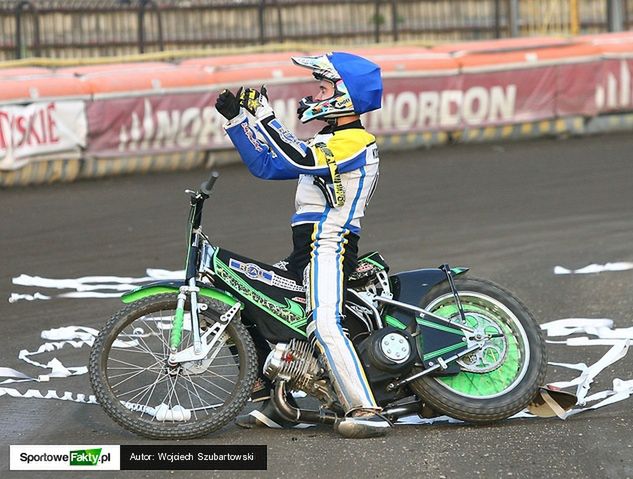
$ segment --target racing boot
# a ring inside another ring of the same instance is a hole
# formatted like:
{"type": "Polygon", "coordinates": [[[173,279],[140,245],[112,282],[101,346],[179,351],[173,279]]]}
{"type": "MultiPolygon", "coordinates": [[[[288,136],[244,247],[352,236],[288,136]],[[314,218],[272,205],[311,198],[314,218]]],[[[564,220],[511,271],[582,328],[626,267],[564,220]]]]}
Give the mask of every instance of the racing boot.
{"type": "Polygon", "coordinates": [[[368,438],[385,436],[391,429],[392,425],[390,421],[375,411],[371,410],[358,409],[351,412],[341,421],[337,423],[335,427],[339,434],[347,438],[368,438]]]}

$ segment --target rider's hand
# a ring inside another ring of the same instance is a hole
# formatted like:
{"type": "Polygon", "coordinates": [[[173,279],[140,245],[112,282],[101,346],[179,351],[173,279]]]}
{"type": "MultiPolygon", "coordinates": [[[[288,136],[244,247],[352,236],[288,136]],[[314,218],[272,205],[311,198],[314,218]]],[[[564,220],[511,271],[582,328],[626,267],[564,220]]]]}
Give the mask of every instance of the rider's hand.
{"type": "Polygon", "coordinates": [[[233,94],[230,90],[226,89],[218,96],[216,101],[215,106],[218,112],[222,115],[228,120],[232,120],[234,118],[239,114],[240,110],[240,103],[238,99],[241,94],[241,89],[237,92],[237,96],[233,94]]]}
{"type": "Polygon", "coordinates": [[[266,87],[262,85],[260,91],[250,88],[244,89],[239,97],[240,105],[257,118],[260,119],[270,115],[273,111],[269,104],[266,87]]]}

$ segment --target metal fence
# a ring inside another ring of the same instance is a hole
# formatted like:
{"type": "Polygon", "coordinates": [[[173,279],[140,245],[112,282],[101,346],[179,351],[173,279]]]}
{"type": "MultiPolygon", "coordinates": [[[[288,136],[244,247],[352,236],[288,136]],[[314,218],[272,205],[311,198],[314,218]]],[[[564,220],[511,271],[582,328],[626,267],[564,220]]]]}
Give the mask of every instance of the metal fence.
{"type": "MultiPolygon", "coordinates": [[[[355,44],[390,41],[416,41],[432,42],[498,38],[514,35],[569,34],[608,31],[608,3],[613,0],[232,0],[0,0],[0,61],[35,56],[42,57],[73,58],[93,56],[109,56],[169,50],[230,47],[282,42],[301,42],[311,44],[355,44]]],[[[622,3],[623,28],[631,28],[628,12],[633,12],[633,0],[615,0],[622,3]]]]}

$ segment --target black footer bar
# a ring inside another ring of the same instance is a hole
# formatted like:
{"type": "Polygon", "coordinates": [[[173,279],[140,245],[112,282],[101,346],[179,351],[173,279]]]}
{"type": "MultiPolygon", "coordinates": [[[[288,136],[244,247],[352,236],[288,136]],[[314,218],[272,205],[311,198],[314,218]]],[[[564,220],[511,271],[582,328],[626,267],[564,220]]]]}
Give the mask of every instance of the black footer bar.
{"type": "Polygon", "coordinates": [[[120,470],[267,470],[267,445],[120,445],[120,470]]]}

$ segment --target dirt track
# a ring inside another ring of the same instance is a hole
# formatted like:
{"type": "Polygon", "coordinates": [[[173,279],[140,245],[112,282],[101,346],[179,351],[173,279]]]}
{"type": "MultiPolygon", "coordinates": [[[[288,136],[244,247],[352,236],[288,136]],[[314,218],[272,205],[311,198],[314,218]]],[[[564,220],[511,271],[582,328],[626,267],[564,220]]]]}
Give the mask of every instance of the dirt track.
{"type": "MultiPolygon", "coordinates": [[[[562,141],[551,140],[498,145],[463,146],[383,155],[380,185],[365,219],[361,250],[381,250],[394,271],[443,263],[472,267],[472,275],[492,279],[517,293],[542,322],[568,317],[613,318],[618,327],[633,327],[633,271],[567,276],[553,274],[556,264],[576,269],[591,264],[633,260],[633,137],[625,135],[562,141]]],[[[43,329],[71,325],[98,327],[120,306],[116,299],[62,299],[8,304],[10,292],[33,294],[35,290],[10,284],[21,273],[51,278],[74,278],[90,275],[143,276],[147,267],[182,269],[187,200],[182,190],[197,186],[208,174],[199,171],[0,191],[2,210],[0,305],[3,333],[0,339],[0,366],[41,374],[16,358],[21,349],[35,350],[42,342],[38,336],[43,329]]],[[[339,477],[362,473],[367,477],[633,477],[633,398],[568,420],[513,420],[486,427],[443,425],[398,427],[389,438],[346,442],[325,426],[305,431],[244,431],[232,426],[196,444],[268,444],[268,477],[339,477]]],[[[223,170],[214,197],[205,212],[205,229],[218,244],[268,262],[284,256],[290,248],[289,224],[294,183],[265,182],[251,177],[244,168],[234,166],[223,170]]],[[[95,406],[65,402],[1,397],[3,427],[0,469],[8,469],[8,444],[99,444],[148,443],[121,430],[95,406]]],[[[551,346],[551,360],[592,363],[607,351],[603,347],[567,349],[551,346]]],[[[632,360],[630,356],[601,373],[595,391],[610,387],[612,378],[631,379],[632,360]]],[[[41,388],[90,393],[86,376],[40,384],[41,388]]],[[[85,365],[87,348],[57,353],[65,364],[85,365]]],[[[126,477],[175,477],[168,473],[139,472],[120,473],[126,477]]],[[[217,477],[262,477],[248,472],[216,472],[217,477]]],[[[10,473],[9,477],[46,477],[46,473],[10,473]]],[[[574,377],[574,372],[552,370],[552,376],[574,377]]],[[[199,473],[182,471],[177,477],[197,477],[199,473]]],[[[47,473],[52,477],[68,477],[63,473],[47,473]]],[[[37,359],[46,362],[52,355],[37,359]]]]}

